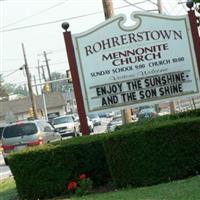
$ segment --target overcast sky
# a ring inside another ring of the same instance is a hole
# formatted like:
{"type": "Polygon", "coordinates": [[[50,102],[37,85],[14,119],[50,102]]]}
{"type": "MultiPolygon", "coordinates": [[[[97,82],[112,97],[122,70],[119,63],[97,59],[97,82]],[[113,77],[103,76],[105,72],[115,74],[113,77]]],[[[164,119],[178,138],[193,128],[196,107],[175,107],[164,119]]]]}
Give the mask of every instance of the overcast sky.
{"type": "MultiPolygon", "coordinates": [[[[70,29],[72,33],[77,33],[85,31],[104,21],[104,17],[102,4],[102,0],[23,0],[0,0],[0,73],[3,75],[5,82],[10,82],[22,85],[26,83],[26,77],[24,73],[18,70],[24,63],[21,45],[22,41],[24,43],[28,62],[31,74],[36,76],[37,81],[38,80],[37,67],[39,58],[39,63],[44,65],[44,57],[41,55],[44,50],[48,53],[49,63],[51,72],[56,71],[65,74],[65,70],[69,68],[67,61],[64,41],[61,26],[62,22],[67,21],[70,23],[70,29]]],[[[155,4],[158,0],[151,0],[147,1],[141,0],[113,0],[115,10],[115,14],[125,13],[129,19],[130,13],[134,11],[140,11],[148,9],[157,9],[155,4]],[[137,8],[130,4],[138,3],[139,2],[144,2],[146,3],[136,4],[137,8]]],[[[163,11],[169,15],[182,15],[186,13],[186,9],[183,4],[178,4],[179,0],[163,0],[163,11]]]]}

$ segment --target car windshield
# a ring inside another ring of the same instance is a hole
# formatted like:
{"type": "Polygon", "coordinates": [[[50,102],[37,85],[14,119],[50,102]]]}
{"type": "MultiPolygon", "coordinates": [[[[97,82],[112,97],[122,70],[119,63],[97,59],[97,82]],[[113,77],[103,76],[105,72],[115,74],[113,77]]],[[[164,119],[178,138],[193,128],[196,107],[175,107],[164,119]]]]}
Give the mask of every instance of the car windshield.
{"type": "Polygon", "coordinates": [[[122,118],[120,117],[114,117],[112,121],[110,122],[113,124],[117,123],[121,123],[122,122],[122,118]]]}
{"type": "Polygon", "coordinates": [[[17,124],[10,126],[9,126],[4,129],[3,136],[5,138],[20,137],[18,136],[31,135],[37,133],[37,128],[35,124],[33,123],[27,123],[23,124],[17,124]]]}
{"type": "Polygon", "coordinates": [[[91,113],[93,114],[89,114],[89,117],[90,119],[99,118],[98,114],[96,113],[91,113]]]}
{"type": "Polygon", "coordinates": [[[140,111],[140,114],[150,113],[155,112],[155,110],[150,108],[146,109],[144,109],[140,111]]]}
{"type": "Polygon", "coordinates": [[[64,123],[68,123],[73,122],[73,117],[71,116],[67,116],[63,117],[55,118],[53,121],[54,126],[55,125],[64,123]]]}

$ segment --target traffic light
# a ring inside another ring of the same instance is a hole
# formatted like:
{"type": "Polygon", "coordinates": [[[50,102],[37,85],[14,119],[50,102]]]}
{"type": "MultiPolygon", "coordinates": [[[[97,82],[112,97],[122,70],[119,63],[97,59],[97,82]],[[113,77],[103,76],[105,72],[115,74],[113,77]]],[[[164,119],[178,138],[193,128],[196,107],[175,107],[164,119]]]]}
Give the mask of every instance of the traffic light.
{"type": "Polygon", "coordinates": [[[28,113],[30,118],[34,118],[34,113],[32,107],[29,107],[28,109],[28,113]]]}
{"type": "Polygon", "coordinates": [[[70,70],[66,70],[66,75],[68,79],[68,83],[72,83],[71,71],[70,70]]]}
{"type": "Polygon", "coordinates": [[[49,83],[45,83],[44,88],[44,92],[48,93],[51,92],[51,87],[49,83]]]}

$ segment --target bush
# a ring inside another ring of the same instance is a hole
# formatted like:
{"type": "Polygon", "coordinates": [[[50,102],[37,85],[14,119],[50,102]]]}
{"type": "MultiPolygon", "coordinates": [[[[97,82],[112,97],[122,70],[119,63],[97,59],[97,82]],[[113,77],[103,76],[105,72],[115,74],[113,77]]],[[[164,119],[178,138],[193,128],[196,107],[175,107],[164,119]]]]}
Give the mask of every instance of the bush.
{"type": "Polygon", "coordinates": [[[142,186],[156,184],[170,180],[181,179],[195,174],[200,168],[200,118],[183,118],[178,120],[172,120],[164,121],[161,123],[156,123],[148,124],[145,126],[131,127],[122,129],[115,134],[111,134],[107,140],[105,140],[104,147],[106,152],[107,160],[112,177],[116,184],[123,187],[129,185],[142,186]]]}
{"type": "Polygon", "coordinates": [[[157,124],[162,122],[171,120],[175,120],[188,117],[200,117],[200,109],[194,109],[196,110],[192,110],[178,113],[168,115],[160,116],[159,116],[155,118],[149,118],[145,120],[142,120],[137,122],[131,123],[127,125],[117,126],[115,130],[117,131],[122,129],[125,128],[130,127],[147,126],[149,124],[155,123],[157,124]]]}
{"type": "Polygon", "coordinates": [[[14,175],[18,192],[21,199],[40,199],[53,197],[61,195],[67,194],[67,183],[71,180],[83,173],[89,176],[93,182],[95,186],[102,185],[111,180],[104,154],[103,146],[102,143],[104,138],[97,136],[88,137],[84,137],[77,138],[70,140],[66,140],[62,142],[55,145],[51,144],[42,146],[36,149],[31,149],[15,154],[11,155],[9,158],[9,163],[11,170],[14,175]]]}
{"type": "Polygon", "coordinates": [[[119,186],[123,187],[129,185],[141,186],[142,185],[150,185],[171,180],[184,178],[193,175],[200,170],[200,117],[196,117],[200,112],[189,114],[190,118],[184,116],[176,117],[172,120],[172,116],[165,116],[162,118],[134,125],[129,125],[113,133],[101,135],[79,137],[63,141],[59,143],[43,145],[37,148],[33,148],[27,149],[19,153],[15,153],[8,157],[8,161],[16,182],[18,193],[21,199],[27,199],[31,200],[49,198],[62,195],[69,194],[67,187],[68,183],[81,174],[86,174],[92,181],[94,187],[105,185],[112,181],[119,186]]]}

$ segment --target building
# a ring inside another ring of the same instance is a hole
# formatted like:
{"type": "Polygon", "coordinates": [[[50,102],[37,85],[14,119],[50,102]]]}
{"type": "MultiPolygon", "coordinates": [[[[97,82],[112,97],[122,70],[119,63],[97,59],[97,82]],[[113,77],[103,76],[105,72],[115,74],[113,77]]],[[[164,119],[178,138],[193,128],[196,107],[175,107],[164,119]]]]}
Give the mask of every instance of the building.
{"type": "MultiPolygon", "coordinates": [[[[26,97],[15,100],[7,101],[0,102],[0,126],[2,126],[8,123],[18,120],[22,120],[27,119],[31,117],[31,101],[29,97],[26,97]]],[[[73,112],[77,109],[74,103],[75,102],[73,94],[68,94],[57,92],[53,92],[51,93],[45,94],[45,96],[47,112],[49,119],[54,118],[52,117],[63,115],[69,112],[73,112]]],[[[41,118],[45,118],[44,107],[44,101],[42,95],[41,95],[34,97],[36,98],[36,102],[38,117],[41,118]]]]}

